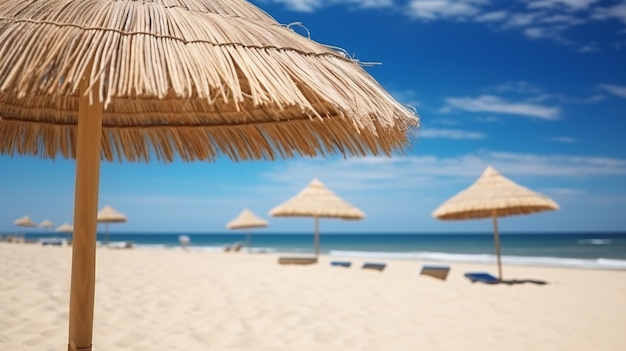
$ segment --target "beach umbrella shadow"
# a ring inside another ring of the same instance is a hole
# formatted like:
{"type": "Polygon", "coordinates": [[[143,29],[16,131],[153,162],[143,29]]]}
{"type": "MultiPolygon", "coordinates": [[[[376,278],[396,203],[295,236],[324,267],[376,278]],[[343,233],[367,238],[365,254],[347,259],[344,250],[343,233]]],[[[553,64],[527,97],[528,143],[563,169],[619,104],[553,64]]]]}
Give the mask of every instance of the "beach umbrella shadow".
{"type": "Polygon", "coordinates": [[[558,205],[548,197],[521,186],[503,176],[489,165],[480,177],[469,187],[446,201],[433,212],[434,217],[441,220],[462,220],[491,218],[493,225],[494,243],[496,252],[498,269],[498,279],[504,282],[502,273],[500,241],[498,227],[498,217],[530,214],[545,211],[559,209],[558,205]]]}
{"type": "Polygon", "coordinates": [[[296,195],[283,203],[273,208],[269,213],[273,217],[314,217],[314,249],[316,259],[319,255],[319,218],[334,218],[348,220],[358,220],[362,219],[366,216],[362,211],[338,196],[317,179],[313,179],[311,183],[296,195]]]}
{"type": "Polygon", "coordinates": [[[155,158],[164,162],[210,160],[225,156],[235,161],[341,154],[346,156],[387,155],[408,145],[408,135],[419,122],[416,113],[398,102],[353,59],[331,47],[317,43],[280,24],[259,8],[243,0],[179,0],[174,4],[164,1],[70,1],[44,0],[31,3],[0,3],[0,32],[4,36],[0,46],[0,154],[76,158],[68,350],[91,350],[92,345],[98,191],[101,159],[111,161],[147,162],[155,158]]]}

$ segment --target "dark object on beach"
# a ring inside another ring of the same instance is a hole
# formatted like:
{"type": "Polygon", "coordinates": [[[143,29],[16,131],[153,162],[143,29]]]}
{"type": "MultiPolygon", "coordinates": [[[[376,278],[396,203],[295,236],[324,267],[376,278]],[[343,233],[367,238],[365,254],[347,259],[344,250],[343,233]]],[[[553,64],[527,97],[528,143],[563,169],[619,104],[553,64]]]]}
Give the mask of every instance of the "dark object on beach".
{"type": "Polygon", "coordinates": [[[344,267],[348,268],[351,267],[351,262],[349,261],[331,261],[330,264],[332,266],[337,266],[344,267]]]}
{"type": "Polygon", "coordinates": [[[467,272],[464,276],[468,278],[472,283],[479,282],[487,284],[499,284],[514,285],[521,284],[530,283],[538,285],[544,285],[548,283],[540,280],[526,279],[521,280],[519,279],[505,280],[501,280],[495,277],[488,273],[482,272],[467,272]]]}
{"type": "Polygon", "coordinates": [[[224,251],[227,252],[238,252],[242,249],[240,248],[244,245],[240,242],[236,242],[230,245],[226,245],[224,248],[224,251]]]}
{"type": "Polygon", "coordinates": [[[428,276],[445,281],[446,280],[450,270],[451,269],[447,266],[432,266],[424,265],[420,271],[420,275],[424,275],[428,276]]]}
{"type": "Polygon", "coordinates": [[[385,269],[386,265],[385,263],[379,263],[365,262],[362,267],[362,269],[368,269],[382,271],[385,269]]]}
{"type": "Polygon", "coordinates": [[[317,258],[315,257],[279,257],[278,263],[281,264],[285,264],[306,265],[313,264],[317,263],[317,258]]]}

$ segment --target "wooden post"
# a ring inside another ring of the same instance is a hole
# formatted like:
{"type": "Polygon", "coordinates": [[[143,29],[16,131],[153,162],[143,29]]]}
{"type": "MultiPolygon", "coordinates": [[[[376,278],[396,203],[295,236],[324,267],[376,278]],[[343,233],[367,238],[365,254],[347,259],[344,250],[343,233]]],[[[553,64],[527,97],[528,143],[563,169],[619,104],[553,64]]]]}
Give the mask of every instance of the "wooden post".
{"type": "Polygon", "coordinates": [[[90,104],[90,96],[85,96],[89,83],[90,66],[79,84],[79,108],[78,115],[74,216],[74,229],[72,243],[72,261],[69,318],[69,337],[68,350],[72,351],[85,350],[90,351],[92,347],[96,257],[96,238],[101,146],[103,103],[98,101],[99,95],[97,88],[92,89],[91,94],[93,100],[90,104]]]}
{"type": "Polygon", "coordinates": [[[492,215],[493,226],[494,230],[494,242],[496,251],[498,268],[498,276],[500,281],[504,280],[503,279],[502,269],[501,264],[501,251],[499,234],[498,230],[497,215],[495,210],[492,215]]]}
{"type": "Polygon", "coordinates": [[[317,217],[315,217],[315,230],[314,237],[315,255],[316,259],[318,258],[319,254],[319,218],[317,217]]]}

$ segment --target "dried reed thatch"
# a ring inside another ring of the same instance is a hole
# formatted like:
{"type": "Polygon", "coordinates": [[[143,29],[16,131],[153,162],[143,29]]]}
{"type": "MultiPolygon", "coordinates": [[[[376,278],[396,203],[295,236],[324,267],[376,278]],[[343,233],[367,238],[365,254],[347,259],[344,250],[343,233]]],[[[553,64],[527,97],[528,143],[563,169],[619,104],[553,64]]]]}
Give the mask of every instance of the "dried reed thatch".
{"type": "Polygon", "coordinates": [[[268,225],[267,221],[255,215],[254,213],[247,209],[244,209],[236,218],[231,221],[227,223],[226,227],[229,229],[246,229],[267,227],[268,225]]]}
{"type": "Polygon", "coordinates": [[[37,226],[35,222],[30,219],[28,215],[26,215],[13,221],[14,225],[24,227],[29,227],[33,228],[37,226]]]}
{"type": "Polygon", "coordinates": [[[494,214],[498,217],[527,214],[549,210],[555,210],[559,208],[555,202],[546,196],[535,192],[517,184],[503,176],[489,165],[479,179],[473,184],[445,202],[433,212],[433,216],[442,220],[459,220],[485,218],[491,218],[494,214]]]}
{"type": "Polygon", "coordinates": [[[338,196],[317,179],[313,179],[310,184],[293,197],[281,204],[273,208],[270,212],[270,216],[283,217],[317,217],[347,219],[350,220],[361,219],[365,216],[363,212],[338,196]]]}
{"type": "Polygon", "coordinates": [[[101,209],[97,214],[97,221],[101,223],[122,223],[127,221],[127,216],[121,213],[110,206],[107,205],[101,209]]]}
{"type": "Polygon", "coordinates": [[[101,158],[108,160],[148,161],[152,156],[169,162],[178,156],[184,160],[212,160],[222,153],[234,160],[271,159],[299,154],[309,156],[338,152],[347,155],[386,154],[405,145],[407,130],[418,123],[417,115],[396,101],[354,61],[279,24],[267,14],[245,1],[171,0],[136,1],[70,0],[39,1],[35,7],[31,1],[17,1],[0,3],[0,154],[29,154],[52,158],[59,154],[66,158],[76,157],[79,82],[86,76],[89,100],[104,103],[101,158]]]}

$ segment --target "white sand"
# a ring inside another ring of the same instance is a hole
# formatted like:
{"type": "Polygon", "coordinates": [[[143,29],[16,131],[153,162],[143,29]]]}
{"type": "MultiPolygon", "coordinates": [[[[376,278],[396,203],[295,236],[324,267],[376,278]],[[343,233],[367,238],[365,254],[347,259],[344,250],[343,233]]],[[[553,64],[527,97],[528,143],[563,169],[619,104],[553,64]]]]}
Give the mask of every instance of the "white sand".
{"type": "MultiPolygon", "coordinates": [[[[472,270],[496,272],[496,267],[453,263],[447,282],[417,274],[425,262],[386,260],[387,269],[382,272],[359,269],[363,260],[352,259],[352,268],[330,267],[330,257],[322,257],[320,264],[311,266],[286,266],[277,264],[277,256],[262,254],[185,252],[178,250],[115,250],[98,248],[95,316],[93,345],[96,351],[123,350],[241,350],[270,351],[347,350],[388,351],[421,350],[626,350],[626,272],[510,266],[504,266],[505,278],[547,280],[547,285],[526,284],[493,286],[469,282],[462,273],[472,270]]],[[[0,243],[0,351],[32,350],[67,350],[67,329],[71,248],[0,243]]]]}

